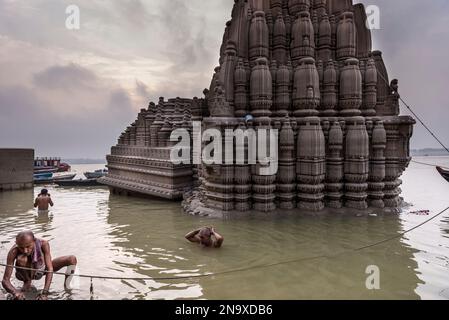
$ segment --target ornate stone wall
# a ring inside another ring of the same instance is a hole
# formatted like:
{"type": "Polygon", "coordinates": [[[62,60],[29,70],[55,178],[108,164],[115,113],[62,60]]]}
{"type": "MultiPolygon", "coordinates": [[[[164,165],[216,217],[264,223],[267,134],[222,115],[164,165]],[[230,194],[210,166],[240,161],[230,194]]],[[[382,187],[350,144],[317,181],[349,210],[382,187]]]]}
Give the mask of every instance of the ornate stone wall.
{"type": "Polygon", "coordinates": [[[111,172],[106,180],[109,185],[122,189],[157,195],[168,198],[177,198],[187,190],[184,205],[185,211],[198,213],[202,210],[239,211],[271,211],[277,209],[303,209],[309,211],[321,211],[324,207],[337,208],[347,207],[357,209],[395,207],[400,205],[400,177],[410,162],[409,145],[415,121],[411,117],[399,115],[398,80],[390,80],[380,51],[372,51],[370,30],[366,28],[365,6],[345,0],[235,0],[231,20],[227,22],[220,51],[219,65],[215,68],[210,87],[204,91],[205,98],[191,100],[175,99],[150,105],[149,110],[142,110],[136,122],[123,133],[108,159],[111,172]],[[274,176],[261,175],[262,164],[240,164],[188,166],[173,166],[167,158],[170,132],[179,127],[191,128],[191,120],[202,120],[203,129],[215,128],[224,134],[226,129],[279,129],[279,170],[274,176]]]}
{"type": "MultiPolygon", "coordinates": [[[[223,168],[211,170],[203,165],[204,187],[194,196],[205,199],[203,207],[227,211],[290,209],[297,208],[309,211],[321,211],[324,207],[339,208],[346,207],[358,209],[392,207],[400,206],[400,176],[410,162],[409,147],[414,121],[411,117],[399,115],[399,95],[396,79],[391,84],[380,51],[372,51],[370,30],[366,26],[366,14],[363,4],[352,5],[352,1],[332,0],[320,0],[235,1],[231,19],[226,25],[219,65],[216,69],[206,100],[209,104],[210,116],[203,124],[222,129],[229,123],[228,118],[251,115],[254,120],[240,124],[240,128],[275,128],[280,130],[279,147],[279,170],[276,177],[257,175],[258,166],[241,166],[227,167],[226,181],[221,181],[223,168]],[[216,113],[216,85],[220,88],[229,107],[216,113]],[[226,185],[226,200],[218,201],[217,190],[222,190],[216,183],[226,185]],[[234,179],[230,178],[234,168],[234,179]]],[[[186,210],[191,210],[189,203],[191,196],[185,203],[186,210]]]]}
{"type": "Polygon", "coordinates": [[[173,143],[169,141],[171,132],[177,128],[184,128],[191,130],[192,119],[202,119],[201,111],[202,99],[184,99],[178,98],[165,101],[161,97],[158,104],[150,103],[148,109],[142,109],[138,115],[137,120],[126,129],[118,139],[118,144],[111,148],[111,154],[107,156],[109,174],[100,181],[109,186],[113,192],[123,194],[140,194],[160,197],[173,200],[182,199],[184,193],[192,188],[196,170],[191,165],[175,165],[170,160],[171,147],[173,143]]]}

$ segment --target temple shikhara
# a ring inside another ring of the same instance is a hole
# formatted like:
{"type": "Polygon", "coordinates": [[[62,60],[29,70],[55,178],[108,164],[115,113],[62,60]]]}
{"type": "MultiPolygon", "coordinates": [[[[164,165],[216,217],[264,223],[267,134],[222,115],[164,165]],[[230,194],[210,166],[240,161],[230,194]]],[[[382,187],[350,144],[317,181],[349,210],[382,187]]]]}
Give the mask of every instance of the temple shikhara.
{"type": "Polygon", "coordinates": [[[260,211],[265,212],[281,209],[320,211],[326,207],[364,209],[371,207],[379,208],[400,206],[400,177],[410,162],[409,144],[415,122],[410,116],[400,116],[398,80],[390,79],[380,51],[372,51],[371,33],[366,23],[367,18],[364,6],[347,0],[235,0],[231,19],[226,25],[219,60],[209,88],[204,90],[202,98],[160,100],[139,113],[136,121],[125,130],[107,158],[110,173],[102,182],[108,185],[115,194],[142,194],[176,200],[184,198],[183,207],[189,213],[260,211]],[[227,129],[279,129],[279,169],[275,175],[267,176],[260,173],[262,164],[215,164],[207,165],[175,164],[170,161],[171,148],[177,143],[170,141],[171,132],[179,127],[192,131],[192,121],[201,121],[203,129],[214,128],[223,132],[227,129]]]}

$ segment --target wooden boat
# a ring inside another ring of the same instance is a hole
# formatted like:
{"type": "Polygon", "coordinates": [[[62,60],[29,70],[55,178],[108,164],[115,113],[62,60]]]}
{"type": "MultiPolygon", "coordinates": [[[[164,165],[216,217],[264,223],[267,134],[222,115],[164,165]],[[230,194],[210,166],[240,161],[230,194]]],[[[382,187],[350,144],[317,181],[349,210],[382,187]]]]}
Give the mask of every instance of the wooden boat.
{"type": "Polygon", "coordinates": [[[46,157],[44,158],[36,158],[34,161],[34,173],[38,173],[59,172],[66,172],[70,171],[71,167],[67,164],[65,163],[61,163],[61,159],[59,158],[50,158],[46,157]]]}
{"type": "Polygon", "coordinates": [[[71,170],[71,166],[69,164],[65,163],[60,163],[58,167],[58,172],[69,172],[71,170]]]}
{"type": "Polygon", "coordinates": [[[78,174],[74,173],[57,173],[52,175],[54,176],[52,177],[54,181],[67,180],[73,180],[76,176],[78,174]]]}
{"type": "Polygon", "coordinates": [[[56,182],[56,181],[65,180],[70,180],[74,179],[77,174],[75,173],[59,173],[61,174],[55,173],[45,173],[41,174],[35,174],[34,177],[34,183],[37,184],[52,184],[56,182]]]}
{"type": "Polygon", "coordinates": [[[102,169],[92,172],[85,172],[84,174],[87,179],[98,179],[103,177],[107,175],[108,174],[108,170],[106,169],[102,169]]]}
{"type": "Polygon", "coordinates": [[[49,172],[44,172],[42,173],[37,173],[33,175],[34,179],[34,183],[46,183],[52,179],[53,173],[49,172]]]}
{"type": "Polygon", "coordinates": [[[443,168],[439,167],[437,167],[437,171],[439,172],[441,176],[449,182],[449,170],[444,170],[443,168]]]}
{"type": "Polygon", "coordinates": [[[84,187],[99,186],[103,185],[98,182],[98,179],[81,179],[77,180],[65,180],[55,181],[55,184],[62,187],[84,187]]]}
{"type": "Polygon", "coordinates": [[[34,174],[51,174],[57,172],[58,170],[57,168],[49,167],[42,167],[36,168],[35,166],[34,170],[34,174]]]}

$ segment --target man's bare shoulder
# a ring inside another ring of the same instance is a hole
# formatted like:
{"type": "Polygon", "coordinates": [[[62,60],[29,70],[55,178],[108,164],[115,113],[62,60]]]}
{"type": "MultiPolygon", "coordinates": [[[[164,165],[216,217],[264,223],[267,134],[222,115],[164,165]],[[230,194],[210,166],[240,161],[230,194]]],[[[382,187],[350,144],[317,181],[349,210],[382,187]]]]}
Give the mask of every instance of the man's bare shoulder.
{"type": "Polygon", "coordinates": [[[49,241],[45,240],[40,240],[41,242],[42,248],[45,249],[50,249],[50,246],[49,241]]]}
{"type": "Polygon", "coordinates": [[[14,245],[10,250],[8,254],[8,257],[11,257],[15,259],[19,254],[19,252],[17,246],[18,245],[14,245]]]}

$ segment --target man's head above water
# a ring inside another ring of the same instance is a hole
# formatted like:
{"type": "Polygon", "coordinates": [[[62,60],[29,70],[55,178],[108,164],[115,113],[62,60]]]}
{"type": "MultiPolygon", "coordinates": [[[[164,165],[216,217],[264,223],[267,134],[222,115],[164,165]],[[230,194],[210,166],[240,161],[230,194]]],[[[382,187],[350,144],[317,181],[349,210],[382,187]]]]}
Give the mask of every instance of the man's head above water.
{"type": "Polygon", "coordinates": [[[19,233],[16,237],[16,245],[20,253],[29,256],[31,255],[34,249],[35,243],[35,237],[33,232],[28,230],[19,233]]]}
{"type": "Polygon", "coordinates": [[[199,243],[207,247],[213,247],[217,248],[221,247],[222,244],[224,239],[221,235],[217,233],[214,227],[203,227],[189,233],[184,237],[191,242],[198,243],[199,243]]]}
{"type": "Polygon", "coordinates": [[[214,233],[212,227],[205,227],[200,230],[199,235],[202,244],[208,246],[212,245],[212,237],[214,233]]]}
{"type": "Polygon", "coordinates": [[[201,229],[200,234],[199,232],[200,237],[209,238],[212,234],[212,228],[210,227],[205,227],[201,229]]]}

